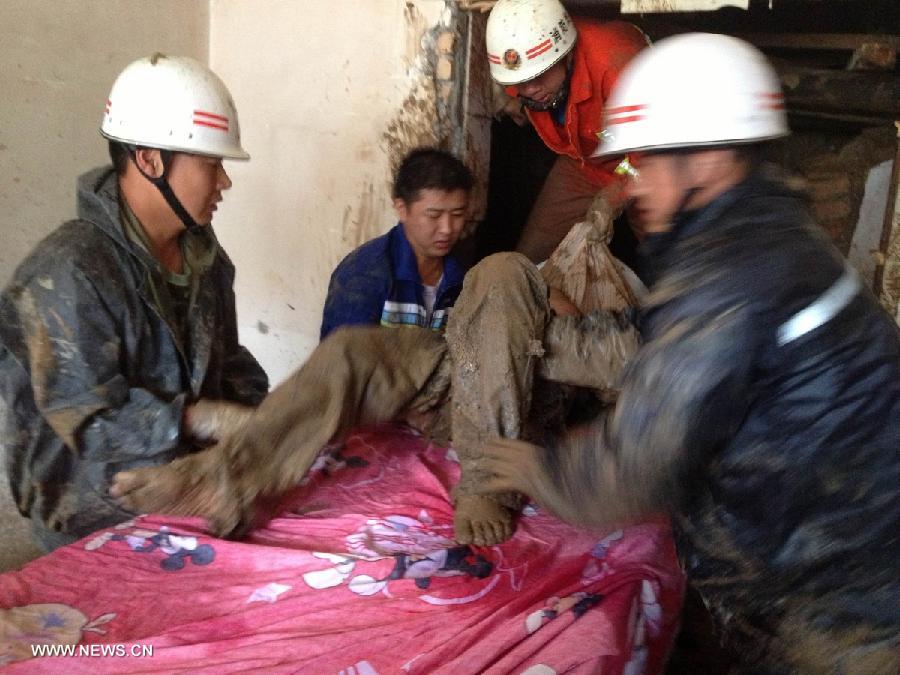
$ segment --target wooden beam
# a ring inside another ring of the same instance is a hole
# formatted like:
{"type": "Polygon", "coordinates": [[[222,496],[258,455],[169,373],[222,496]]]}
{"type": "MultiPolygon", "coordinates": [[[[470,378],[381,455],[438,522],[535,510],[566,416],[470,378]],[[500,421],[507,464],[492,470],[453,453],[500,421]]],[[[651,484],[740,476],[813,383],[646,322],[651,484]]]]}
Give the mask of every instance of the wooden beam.
{"type": "Polygon", "coordinates": [[[789,112],[793,109],[874,116],[891,120],[900,119],[900,76],[879,71],[844,71],[803,68],[789,65],[783,62],[774,64],[781,80],[789,112]]]}
{"type": "Polygon", "coordinates": [[[818,50],[839,50],[854,51],[866,44],[885,44],[895,51],[900,49],[900,35],[860,34],[784,33],[748,33],[734,35],[762,48],[818,50]]]}

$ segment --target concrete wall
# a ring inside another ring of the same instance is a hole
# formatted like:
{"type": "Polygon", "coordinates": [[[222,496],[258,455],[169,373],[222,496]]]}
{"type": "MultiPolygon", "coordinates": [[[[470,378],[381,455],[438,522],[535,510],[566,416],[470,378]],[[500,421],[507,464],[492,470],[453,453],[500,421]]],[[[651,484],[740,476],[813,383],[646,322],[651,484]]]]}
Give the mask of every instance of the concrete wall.
{"type": "Polygon", "coordinates": [[[305,0],[301,1],[169,0],[0,0],[0,83],[5,94],[0,113],[0,284],[5,284],[18,263],[39,239],[74,213],[74,180],[82,171],[107,161],[106,146],[97,132],[103,104],[115,75],[130,61],[156,51],[185,54],[208,62],[227,82],[238,105],[245,146],[253,157],[251,162],[227,165],[234,182],[213,224],[238,269],[237,292],[241,335],[276,383],[300,363],[317,343],[321,310],[331,270],[347,252],[395,224],[388,193],[392,171],[406,150],[421,144],[436,144],[476,159],[478,173],[487,176],[486,131],[490,116],[462,95],[471,39],[467,16],[450,0],[305,0]]]}
{"type": "Polygon", "coordinates": [[[275,383],[301,363],[318,341],[321,311],[331,271],[344,255],[359,244],[388,230],[395,222],[388,193],[393,165],[407,149],[423,143],[441,143],[454,150],[451,129],[459,129],[450,83],[458,74],[455,53],[466,40],[454,23],[459,17],[452,3],[441,0],[392,0],[360,1],[306,0],[300,2],[212,0],[210,7],[210,64],[230,86],[239,110],[244,147],[253,155],[249,163],[232,163],[227,167],[235,184],[218,211],[215,223],[217,234],[237,266],[238,313],[242,340],[262,362],[275,383]]]}
{"type": "Polygon", "coordinates": [[[206,62],[208,50],[208,5],[207,1],[157,0],[115,0],[0,0],[0,157],[0,286],[7,282],[15,267],[38,240],[75,213],[74,184],[78,174],[107,161],[106,144],[97,132],[109,89],[118,72],[129,62],[157,51],[189,55],[206,62]]]}

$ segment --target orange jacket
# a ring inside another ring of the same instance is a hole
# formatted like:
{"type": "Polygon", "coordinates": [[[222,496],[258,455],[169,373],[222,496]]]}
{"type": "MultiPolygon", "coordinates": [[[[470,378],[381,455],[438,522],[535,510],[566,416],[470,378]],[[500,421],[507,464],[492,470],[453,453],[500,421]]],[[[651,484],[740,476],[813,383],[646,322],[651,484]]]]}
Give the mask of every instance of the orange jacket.
{"type": "MultiPolygon", "coordinates": [[[[554,122],[551,112],[526,111],[530,120],[545,144],[556,153],[567,155],[579,161],[587,178],[599,186],[605,185],[611,180],[618,161],[605,161],[589,158],[599,143],[597,134],[601,129],[603,107],[619,74],[628,61],[649,43],[644,34],[632,24],[617,21],[606,23],[591,19],[574,18],[573,22],[578,30],[577,40],[573,50],[573,66],[564,127],[559,126],[554,122]]],[[[505,89],[510,96],[517,96],[518,87],[510,86],[505,89]]]]}

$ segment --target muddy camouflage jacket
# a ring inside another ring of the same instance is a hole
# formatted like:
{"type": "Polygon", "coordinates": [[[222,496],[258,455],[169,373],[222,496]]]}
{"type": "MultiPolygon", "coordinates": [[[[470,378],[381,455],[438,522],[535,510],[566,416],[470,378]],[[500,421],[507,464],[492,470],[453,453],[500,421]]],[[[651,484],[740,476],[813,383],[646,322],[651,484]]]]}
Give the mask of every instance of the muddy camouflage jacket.
{"type": "MultiPolygon", "coordinates": [[[[129,517],[107,497],[108,480],[117,470],[166,462],[191,449],[180,431],[183,407],[197,398],[225,399],[248,404],[258,403],[267,391],[267,377],[252,355],[238,343],[233,288],[234,268],[222,249],[200,279],[190,322],[190,353],[184,355],[172,331],[158,311],[148,287],[152,275],[162,284],[154,258],[125,238],[120,222],[116,175],[109,167],[84,174],[78,181],[78,219],[67,222],[43,240],[17,270],[0,298],[0,443],[5,456],[13,495],[21,513],[33,519],[36,528],[76,538],[129,517]]],[[[206,247],[218,246],[210,228],[194,236],[207,238],[206,247]]]]}
{"type": "Polygon", "coordinates": [[[823,299],[845,279],[846,263],[809,218],[804,203],[773,178],[759,173],[676,225],[672,231],[647,241],[651,273],[651,292],[640,324],[645,343],[627,370],[614,415],[601,425],[602,433],[568,441],[556,450],[567,457],[556,470],[557,490],[582,501],[556,504],[556,510],[574,520],[589,521],[603,473],[590,463],[611,450],[619,467],[619,482],[640,494],[651,493],[675,498],[679,547],[688,574],[719,617],[745,639],[742,654],[766,649],[768,637],[780,633],[782,649],[792,646],[782,617],[802,636],[819,632],[822,644],[837,644],[839,634],[872,636],[872,642],[900,635],[900,582],[896,572],[900,549],[900,330],[867,290],[852,289],[829,320],[823,299]],[[822,315],[800,314],[811,306],[822,315]]]}

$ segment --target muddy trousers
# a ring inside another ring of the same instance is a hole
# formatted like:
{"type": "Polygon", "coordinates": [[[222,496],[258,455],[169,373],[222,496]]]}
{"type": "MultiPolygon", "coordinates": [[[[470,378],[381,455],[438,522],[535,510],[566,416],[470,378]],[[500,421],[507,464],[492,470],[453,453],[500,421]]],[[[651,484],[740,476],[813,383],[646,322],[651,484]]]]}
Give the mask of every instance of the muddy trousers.
{"type": "Polygon", "coordinates": [[[536,263],[547,259],[575,223],[585,220],[585,215],[602,186],[589,180],[581,169],[579,162],[571,157],[563,155],[557,158],[547,176],[523,228],[515,249],[536,263]]]}
{"type": "MultiPolygon", "coordinates": [[[[450,357],[452,388],[452,439],[463,470],[455,495],[476,494],[487,476],[480,466],[484,445],[493,437],[533,440],[546,437],[547,429],[535,426],[558,423],[560,417],[535,408],[557,405],[560,396],[553,385],[578,385],[600,390],[613,388],[624,364],[637,348],[637,334],[631,326],[599,315],[585,320],[554,317],[548,303],[548,288],[536,267],[520,254],[502,253],[488,257],[468,273],[448,323],[446,339],[450,357]]],[[[519,503],[516,494],[492,495],[504,505],[514,508],[519,503]]]]}
{"type": "MultiPolygon", "coordinates": [[[[530,405],[534,375],[555,381],[603,389],[611,387],[637,345],[636,331],[616,321],[553,319],[547,299],[547,288],[537,269],[520,254],[500,253],[487,258],[469,272],[449,322],[446,339],[433,332],[417,328],[347,327],[334,332],[316,348],[304,365],[267,396],[240,432],[194,457],[204,456],[202,474],[217,473],[242,509],[249,509],[255,497],[280,494],[300,482],[323,446],[359,425],[401,419],[412,413],[446,414],[451,404],[452,437],[463,468],[459,491],[473,494],[483,477],[478,462],[484,442],[493,436],[520,437],[530,405]]],[[[220,523],[218,529],[229,530],[228,523],[220,523]]]]}

